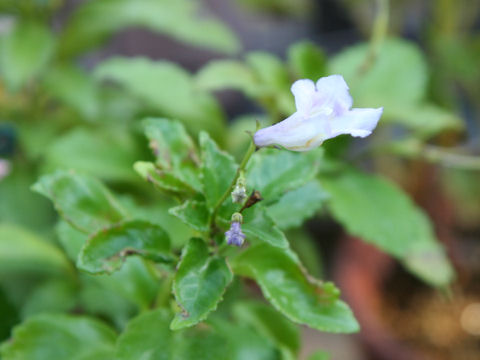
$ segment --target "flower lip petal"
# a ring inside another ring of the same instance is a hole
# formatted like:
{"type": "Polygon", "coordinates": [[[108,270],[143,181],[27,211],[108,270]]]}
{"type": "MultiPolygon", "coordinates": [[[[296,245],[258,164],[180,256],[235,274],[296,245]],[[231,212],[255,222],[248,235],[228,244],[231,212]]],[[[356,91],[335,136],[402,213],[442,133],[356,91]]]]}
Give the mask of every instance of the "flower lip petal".
{"type": "Polygon", "coordinates": [[[349,92],[349,88],[344,79],[342,75],[331,75],[319,79],[316,84],[316,88],[318,95],[322,102],[322,106],[329,107],[334,110],[338,114],[347,111],[351,108],[353,104],[353,100],[349,92]]]}
{"type": "Polygon", "coordinates": [[[383,112],[383,107],[379,108],[355,108],[340,116],[333,120],[332,125],[332,132],[330,137],[334,137],[343,134],[349,134],[355,137],[365,137],[371,134],[377,125],[380,118],[383,112]]]}
{"type": "Polygon", "coordinates": [[[314,82],[309,79],[302,79],[294,82],[291,87],[291,91],[294,95],[296,107],[297,111],[304,114],[308,114],[312,108],[314,104],[315,94],[316,91],[314,82]]]}

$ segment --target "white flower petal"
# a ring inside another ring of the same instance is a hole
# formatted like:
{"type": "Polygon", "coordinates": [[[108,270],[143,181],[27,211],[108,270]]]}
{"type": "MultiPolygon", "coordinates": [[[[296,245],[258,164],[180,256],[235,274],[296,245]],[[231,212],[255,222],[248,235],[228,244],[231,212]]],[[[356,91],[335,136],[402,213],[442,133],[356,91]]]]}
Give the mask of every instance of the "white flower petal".
{"type": "Polygon", "coordinates": [[[380,108],[375,109],[371,108],[355,108],[331,120],[331,133],[329,137],[330,138],[343,134],[349,134],[355,137],[365,137],[371,134],[371,132],[375,129],[384,109],[380,108]]]}
{"type": "Polygon", "coordinates": [[[316,84],[316,87],[322,106],[328,107],[334,111],[338,115],[342,114],[347,111],[352,107],[353,101],[349,93],[349,89],[344,79],[341,75],[331,75],[319,79],[316,84]]]}
{"type": "Polygon", "coordinates": [[[272,126],[257,131],[254,136],[254,141],[257,147],[262,147],[272,145],[279,145],[287,149],[295,151],[306,151],[311,149],[320,145],[326,137],[326,133],[324,127],[326,121],[315,117],[305,119],[301,113],[297,112],[281,122],[272,126]]]}
{"type": "Polygon", "coordinates": [[[298,80],[293,83],[291,87],[291,91],[295,98],[295,102],[297,111],[303,114],[308,114],[312,107],[313,107],[313,103],[315,98],[315,85],[313,81],[308,79],[301,79],[303,80],[298,80]]]}

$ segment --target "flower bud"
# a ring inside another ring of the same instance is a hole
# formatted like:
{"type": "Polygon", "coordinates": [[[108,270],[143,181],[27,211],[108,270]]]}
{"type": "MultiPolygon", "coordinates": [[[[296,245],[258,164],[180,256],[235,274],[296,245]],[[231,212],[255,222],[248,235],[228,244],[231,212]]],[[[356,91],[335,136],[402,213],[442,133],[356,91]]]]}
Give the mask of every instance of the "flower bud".
{"type": "Polygon", "coordinates": [[[227,242],[227,244],[231,245],[240,246],[244,243],[245,237],[245,236],[241,230],[241,223],[243,220],[242,214],[238,213],[234,213],[232,216],[232,220],[230,228],[225,234],[227,242]]]}
{"type": "Polygon", "coordinates": [[[234,203],[240,204],[244,202],[247,197],[246,188],[246,181],[243,172],[242,172],[238,178],[235,186],[234,189],[231,194],[233,204],[234,203]]]}

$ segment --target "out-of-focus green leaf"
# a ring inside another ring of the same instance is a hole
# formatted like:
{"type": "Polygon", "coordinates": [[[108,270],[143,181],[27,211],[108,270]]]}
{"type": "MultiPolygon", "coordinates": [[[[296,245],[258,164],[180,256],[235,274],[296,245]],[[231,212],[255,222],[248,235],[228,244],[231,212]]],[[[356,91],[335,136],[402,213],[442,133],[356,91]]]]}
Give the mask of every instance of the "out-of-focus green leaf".
{"type": "MultiPolygon", "coordinates": [[[[132,304],[136,306],[137,310],[144,310],[151,307],[157,293],[159,285],[158,278],[153,274],[151,269],[141,257],[132,256],[126,258],[122,267],[117,271],[111,274],[95,275],[94,277],[86,274],[97,281],[103,289],[109,289],[110,294],[112,292],[127,300],[132,304]]],[[[92,306],[98,306],[98,304],[89,304],[92,306]]],[[[103,304],[102,308],[106,307],[103,304]]]]}
{"type": "Polygon", "coordinates": [[[222,112],[214,97],[196,88],[190,74],[175,64],[163,61],[156,62],[142,58],[116,58],[105,61],[95,69],[96,78],[114,81],[118,83],[153,109],[170,118],[180,119],[191,131],[197,133],[202,130],[206,130],[214,136],[220,136],[224,127],[224,121],[222,112]]]}
{"type": "Polygon", "coordinates": [[[409,107],[407,106],[391,106],[385,108],[385,122],[399,122],[406,127],[412,130],[419,136],[423,138],[429,138],[443,131],[449,130],[458,131],[463,128],[463,124],[462,120],[458,115],[432,104],[423,104],[409,107]]]}
{"type": "Polygon", "coordinates": [[[321,350],[318,350],[316,351],[308,357],[308,360],[328,360],[330,359],[330,355],[326,352],[321,350]]]}
{"type": "Polygon", "coordinates": [[[77,303],[77,289],[75,284],[68,280],[49,280],[39,285],[30,293],[26,302],[23,306],[21,312],[23,320],[40,313],[64,313],[73,310],[77,303]]]}
{"type": "Polygon", "coordinates": [[[211,91],[227,89],[233,89],[241,91],[248,95],[253,97],[257,96],[262,85],[261,84],[253,71],[246,65],[240,61],[232,60],[216,60],[210,62],[197,73],[195,79],[196,83],[200,88],[211,91]]]}
{"type": "Polygon", "coordinates": [[[280,351],[276,348],[274,343],[267,337],[263,336],[254,328],[250,326],[246,326],[243,321],[237,323],[233,323],[219,318],[215,318],[210,321],[217,333],[222,334],[223,341],[226,346],[228,346],[228,352],[226,352],[224,356],[230,360],[288,360],[281,357],[280,351]]]}
{"type": "Polygon", "coordinates": [[[200,7],[200,2],[195,0],[138,0],[134,1],[126,0],[107,0],[97,1],[93,0],[83,3],[74,14],[68,23],[60,42],[60,56],[71,56],[100,45],[106,39],[118,31],[128,27],[144,27],[156,32],[163,33],[185,43],[217,51],[228,53],[235,53],[240,49],[240,43],[228,27],[221,22],[205,15],[200,7]]]}
{"type": "Polygon", "coordinates": [[[0,38],[0,75],[10,90],[15,91],[19,90],[25,83],[39,74],[47,64],[53,52],[55,44],[55,40],[50,30],[43,24],[32,22],[19,22],[14,25],[12,30],[0,38]]]}
{"type": "Polygon", "coordinates": [[[321,183],[330,195],[329,205],[333,215],[338,221],[342,223],[351,234],[361,237],[364,241],[372,243],[384,251],[398,258],[412,272],[430,284],[438,286],[448,284],[452,279],[454,275],[452,267],[442,247],[436,239],[430,222],[425,214],[409,199],[407,195],[387,180],[351,169],[339,173],[321,175],[321,183]]]}
{"type": "Polygon", "coordinates": [[[35,234],[15,225],[4,223],[0,225],[0,270],[3,272],[10,272],[29,271],[43,273],[60,273],[71,270],[68,260],[60,250],[35,234]]]}
{"type": "Polygon", "coordinates": [[[183,222],[195,230],[202,232],[206,232],[210,228],[208,228],[210,216],[209,210],[204,202],[189,200],[183,204],[179,206],[170,209],[169,212],[172,215],[177,217],[183,222]]]}
{"type": "Polygon", "coordinates": [[[284,195],[275,203],[267,207],[268,213],[273,219],[280,229],[286,229],[299,226],[306,220],[313,216],[323,205],[328,195],[317,180],[313,180],[298,188],[288,192],[284,195]]]}
{"type": "Polygon", "coordinates": [[[12,168],[12,172],[5,178],[0,181],[0,222],[15,224],[28,229],[44,234],[50,231],[51,225],[55,218],[55,214],[48,200],[30,190],[31,184],[35,182],[36,177],[30,169],[22,169],[17,162],[12,168]]]}
{"type": "Polygon", "coordinates": [[[322,153],[320,149],[306,153],[295,153],[290,151],[265,148],[257,152],[248,163],[246,171],[247,183],[247,188],[259,190],[266,202],[270,202],[282,195],[287,191],[294,189],[310,181],[315,175],[317,171],[322,157],[322,153]]]}
{"type": "Polygon", "coordinates": [[[140,152],[132,137],[129,136],[127,129],[95,129],[89,130],[81,128],[76,128],[64,135],[54,141],[46,150],[44,172],[54,171],[58,169],[70,170],[70,169],[97,177],[103,180],[116,181],[132,181],[137,179],[137,177],[132,169],[134,163],[140,155],[140,152]]]}
{"type": "Polygon", "coordinates": [[[283,248],[288,248],[288,242],[283,232],[279,229],[263,207],[259,204],[247,209],[243,213],[243,221],[242,230],[248,240],[256,240],[268,243],[273,246],[283,248]]]}
{"type": "Polygon", "coordinates": [[[62,103],[76,110],[81,115],[88,120],[95,119],[100,114],[100,89],[90,74],[76,67],[68,65],[61,65],[48,70],[43,81],[43,85],[47,93],[62,103]]]}
{"type": "Polygon", "coordinates": [[[50,199],[63,219],[78,229],[89,234],[119,222],[126,216],[125,212],[121,207],[110,191],[100,182],[92,177],[76,174],[72,172],[58,171],[53,174],[44,176],[31,188],[50,199]]]}
{"type": "Polygon", "coordinates": [[[225,360],[232,360],[229,356],[228,349],[223,338],[208,328],[198,328],[172,332],[169,327],[172,317],[165,309],[158,309],[152,311],[146,312],[135,318],[130,322],[118,340],[116,348],[116,360],[123,360],[152,359],[159,360],[180,360],[187,359],[208,360],[212,359],[225,360]]]}
{"type": "Polygon", "coordinates": [[[326,71],[327,59],[325,54],[319,47],[308,41],[302,41],[290,46],[288,50],[288,63],[295,75],[296,79],[309,79],[316,81],[321,77],[325,75],[326,71]]]}
{"type": "Polygon", "coordinates": [[[194,325],[201,321],[205,320],[209,313],[215,310],[218,304],[221,300],[226,288],[232,280],[233,276],[224,258],[216,256],[210,256],[207,245],[202,239],[196,238],[192,238],[183,250],[182,257],[177,269],[174,280],[173,289],[178,305],[181,307],[182,311],[176,315],[171,324],[171,329],[176,330],[194,325]]]}
{"type": "Polygon", "coordinates": [[[85,356],[104,349],[108,350],[114,347],[116,335],[114,331],[102,322],[86,317],[57,314],[53,315],[42,314],[29,319],[14,329],[11,340],[3,344],[0,348],[0,353],[3,360],[62,360],[69,359],[74,360],[91,358],[85,356]]]}
{"type": "Polygon", "coordinates": [[[234,306],[234,314],[237,320],[241,323],[249,324],[257,330],[261,334],[268,338],[278,346],[285,347],[290,352],[292,359],[297,357],[298,352],[300,348],[300,334],[298,328],[275,310],[263,303],[259,302],[241,302],[234,306]]]}
{"type": "Polygon", "coordinates": [[[330,72],[343,75],[350,88],[356,107],[377,107],[384,106],[387,111],[389,105],[408,105],[415,104],[424,99],[427,83],[427,64],[421,51],[414,43],[399,39],[392,38],[384,41],[375,60],[368,69],[364,70],[363,66],[369,50],[369,44],[365,43],[348,48],[331,59],[329,65],[330,72]]]}
{"type": "Polygon", "coordinates": [[[19,322],[19,316],[16,309],[14,305],[11,301],[7,296],[6,292],[0,287],[0,342],[2,342],[10,336],[11,329],[15,324],[19,322]]]}
{"type": "Polygon", "coordinates": [[[201,191],[201,184],[199,178],[199,158],[193,141],[186,131],[184,127],[179,121],[175,121],[159,118],[149,118],[144,121],[145,133],[150,142],[150,146],[157,160],[157,164],[164,170],[173,173],[175,176],[195,190],[201,191]]]}
{"type": "Polygon", "coordinates": [[[119,269],[123,264],[127,256],[136,255],[159,262],[168,262],[173,259],[169,252],[170,248],[170,240],[168,234],[160,227],[144,221],[135,220],[115,225],[109,228],[101,230],[90,237],[83,247],[79,255],[77,265],[79,268],[92,274],[105,273],[111,273],[119,269]]]}
{"type": "Polygon", "coordinates": [[[252,278],[258,283],[264,295],[276,309],[293,321],[323,331],[341,333],[349,333],[358,331],[359,327],[351,311],[347,305],[338,299],[339,291],[330,283],[322,283],[313,279],[303,272],[301,267],[291,255],[279,248],[266,244],[251,247],[234,259],[232,265],[235,273],[252,278]]]}
{"type": "Polygon", "coordinates": [[[61,219],[57,224],[55,228],[56,233],[59,241],[61,245],[70,259],[74,262],[76,262],[77,257],[87,239],[87,236],[84,232],[80,231],[72,226],[67,222],[61,219]]]}
{"type": "Polygon", "coordinates": [[[227,153],[220,150],[216,144],[207,133],[203,132],[200,135],[200,141],[202,164],[202,175],[203,187],[207,205],[212,210],[228,188],[235,177],[237,166],[232,156],[227,153]]]}
{"type": "Polygon", "coordinates": [[[309,274],[310,274],[317,278],[323,278],[324,274],[323,261],[321,255],[322,255],[316,245],[317,239],[312,237],[308,232],[307,229],[301,228],[297,229],[292,229],[287,232],[286,236],[289,240],[290,245],[292,249],[298,256],[301,262],[309,274]]]}

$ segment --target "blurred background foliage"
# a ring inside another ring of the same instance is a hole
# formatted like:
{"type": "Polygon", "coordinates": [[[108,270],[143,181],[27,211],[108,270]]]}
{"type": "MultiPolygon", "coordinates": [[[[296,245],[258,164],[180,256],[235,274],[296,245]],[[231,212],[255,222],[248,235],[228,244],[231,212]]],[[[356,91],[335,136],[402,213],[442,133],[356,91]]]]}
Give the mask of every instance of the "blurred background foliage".
{"type": "MultiPolygon", "coordinates": [[[[9,337],[11,327],[35,314],[53,312],[80,312],[98,315],[120,329],[141,309],[147,309],[158,292],[156,281],[142,260],[131,258],[115,275],[92,276],[76,272],[72,264],[85,236],[57,217],[50,203],[29,189],[39,176],[60,169],[71,169],[99,178],[111,188],[125,208],[140,217],[162,225],[176,239],[187,239],[193,232],[166,211],[175,204],[158,193],[154,193],[132,169],[134,161],[152,158],[139,121],[148,115],[180,119],[192,136],[206,129],[220,146],[240,158],[248,145],[248,137],[238,135],[255,128],[256,120],[265,126],[283,119],[295,110],[289,86],[298,78],[316,79],[335,72],[343,75],[350,86],[355,107],[384,107],[384,115],[375,134],[364,144],[342,137],[327,142],[323,148],[328,158],[343,159],[394,180],[430,214],[439,238],[445,244],[459,273],[460,287],[471,289],[471,282],[478,277],[478,260],[472,261],[466,254],[479,247],[480,191],[480,67],[479,2],[467,0],[396,1],[376,0],[309,1],[235,0],[90,0],[0,0],[0,158],[10,161],[11,173],[0,181],[0,341],[9,337]],[[454,244],[441,234],[446,225],[448,233],[462,238],[454,244]],[[438,211],[440,199],[447,199],[447,213],[438,211]]],[[[319,276],[334,268],[333,245],[328,242],[339,233],[330,216],[325,216],[324,199],[331,195],[333,216],[353,234],[374,239],[370,242],[395,255],[397,250],[382,248],[382,225],[364,228],[354,214],[363,211],[381,220],[382,215],[375,205],[388,198],[399,210],[392,210],[408,229],[410,222],[403,207],[410,208],[382,178],[367,178],[354,172],[352,177],[327,179],[336,162],[325,163],[323,185],[330,195],[317,191],[319,207],[314,204],[305,211],[319,216],[302,228],[279,208],[270,210],[291,234],[293,246],[313,275],[319,276]],[[353,197],[342,208],[342,193],[353,197]],[[374,200],[371,208],[363,209],[362,201],[374,200]],[[351,207],[358,194],[359,207],[351,207]],[[382,189],[369,195],[370,188],[382,189]]],[[[445,268],[427,260],[397,257],[410,269],[432,283],[447,276],[445,268]]],[[[86,324],[111,342],[109,332],[97,324],[86,324]]],[[[399,245],[403,234],[388,234],[391,238],[386,247],[399,245]]],[[[432,237],[430,224],[422,225],[422,236],[432,237]]],[[[244,313],[259,310],[239,307],[237,318],[247,317],[244,313]]],[[[216,326],[222,330],[233,326],[219,320],[216,326]]],[[[318,353],[310,359],[322,359],[326,354],[318,353]]],[[[308,188],[303,193],[305,201],[312,190],[308,188]]],[[[247,332],[241,326],[228,331],[247,332]]],[[[158,312],[158,319],[168,315],[158,312]]]]}

